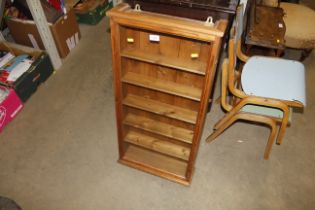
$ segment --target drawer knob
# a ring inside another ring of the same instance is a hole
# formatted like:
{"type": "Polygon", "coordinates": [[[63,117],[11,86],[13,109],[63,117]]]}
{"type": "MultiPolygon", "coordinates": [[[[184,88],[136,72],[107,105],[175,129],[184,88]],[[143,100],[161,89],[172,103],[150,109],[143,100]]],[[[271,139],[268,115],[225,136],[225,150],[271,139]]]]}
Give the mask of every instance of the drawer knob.
{"type": "Polygon", "coordinates": [[[129,43],[134,43],[134,39],[129,37],[127,39],[128,44],[129,43]]]}
{"type": "Polygon", "coordinates": [[[193,59],[196,58],[200,57],[199,56],[199,54],[197,53],[191,53],[190,57],[193,59]]]}

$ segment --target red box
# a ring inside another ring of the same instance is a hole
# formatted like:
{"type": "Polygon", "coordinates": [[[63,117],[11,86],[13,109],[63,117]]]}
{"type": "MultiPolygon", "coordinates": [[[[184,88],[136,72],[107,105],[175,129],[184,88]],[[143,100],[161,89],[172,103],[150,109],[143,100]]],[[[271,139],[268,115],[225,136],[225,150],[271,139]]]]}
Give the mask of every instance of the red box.
{"type": "Polygon", "coordinates": [[[0,87],[0,91],[2,96],[3,96],[0,102],[0,132],[1,134],[2,130],[4,127],[6,125],[22,110],[23,106],[22,102],[21,101],[15,92],[14,89],[8,88],[1,86],[0,87]]]}

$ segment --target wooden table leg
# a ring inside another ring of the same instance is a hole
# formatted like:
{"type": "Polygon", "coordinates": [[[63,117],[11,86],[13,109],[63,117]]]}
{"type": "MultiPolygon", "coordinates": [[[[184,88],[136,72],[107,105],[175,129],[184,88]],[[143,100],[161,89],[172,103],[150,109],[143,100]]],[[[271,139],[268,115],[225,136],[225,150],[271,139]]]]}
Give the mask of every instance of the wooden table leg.
{"type": "Polygon", "coordinates": [[[246,46],[246,50],[245,54],[248,56],[250,56],[250,51],[252,47],[252,45],[247,44],[246,46]]]}
{"type": "Polygon", "coordinates": [[[284,50],[280,49],[276,49],[276,55],[274,56],[278,57],[282,57],[284,54],[284,50]]]}

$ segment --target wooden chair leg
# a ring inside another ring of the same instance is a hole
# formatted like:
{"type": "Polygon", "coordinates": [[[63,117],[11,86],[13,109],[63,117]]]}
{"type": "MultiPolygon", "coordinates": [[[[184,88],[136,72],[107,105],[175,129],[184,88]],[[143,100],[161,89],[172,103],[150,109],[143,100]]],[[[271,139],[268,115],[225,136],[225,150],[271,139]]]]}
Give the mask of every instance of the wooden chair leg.
{"type": "Polygon", "coordinates": [[[206,142],[208,143],[212,141],[217,137],[227,128],[236,121],[239,120],[253,121],[258,123],[262,123],[268,125],[271,129],[269,137],[267,143],[264,153],[264,159],[268,159],[276,136],[277,130],[277,126],[275,121],[267,117],[242,113],[238,113],[234,115],[229,117],[230,118],[226,120],[215,130],[214,130],[212,134],[207,137],[206,142]]]}
{"type": "Polygon", "coordinates": [[[288,123],[282,123],[280,126],[277,139],[276,142],[277,145],[281,145],[285,132],[286,128],[288,123]]]}
{"type": "Polygon", "coordinates": [[[224,124],[229,120],[232,118],[238,113],[239,109],[234,108],[234,109],[229,112],[214,125],[214,130],[218,129],[220,127],[224,124]]]}
{"type": "MultiPolygon", "coordinates": [[[[214,129],[213,133],[209,135],[206,139],[206,142],[209,143],[211,142],[222,133],[224,133],[222,132],[237,120],[237,119],[236,115],[232,115],[234,116],[228,117],[230,118],[226,120],[221,124],[220,125],[220,126],[215,129],[214,129]]],[[[225,118],[224,116],[223,120],[225,118]]]]}
{"type": "Polygon", "coordinates": [[[267,143],[264,154],[264,159],[266,159],[266,161],[269,157],[272,147],[273,144],[276,136],[277,131],[277,127],[276,122],[275,122],[271,120],[271,121],[267,123],[268,122],[266,122],[270,127],[271,129],[269,137],[267,143]]]}
{"type": "Polygon", "coordinates": [[[226,124],[226,122],[230,120],[232,118],[233,118],[234,115],[238,113],[234,111],[231,111],[229,112],[214,125],[214,130],[216,130],[220,128],[222,126],[224,125],[222,124],[226,124]]]}
{"type": "Polygon", "coordinates": [[[269,126],[271,129],[270,133],[264,153],[264,159],[266,160],[268,159],[276,136],[277,130],[277,123],[276,121],[271,119],[271,118],[266,117],[257,115],[253,115],[244,113],[239,113],[237,117],[239,119],[250,121],[254,121],[255,122],[264,124],[269,126]]]}
{"type": "Polygon", "coordinates": [[[283,138],[285,134],[286,129],[288,124],[289,114],[287,111],[286,113],[284,113],[283,119],[280,125],[280,126],[276,142],[277,145],[280,145],[282,142],[283,138]]]}

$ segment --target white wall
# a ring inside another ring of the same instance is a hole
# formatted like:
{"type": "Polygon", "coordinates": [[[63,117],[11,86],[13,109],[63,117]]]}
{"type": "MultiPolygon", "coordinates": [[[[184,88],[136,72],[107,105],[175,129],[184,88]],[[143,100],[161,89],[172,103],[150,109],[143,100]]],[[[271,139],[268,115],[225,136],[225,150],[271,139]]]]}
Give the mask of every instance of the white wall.
{"type": "Polygon", "coordinates": [[[115,6],[123,1],[121,0],[112,0],[113,2],[114,7],[115,6]]]}

